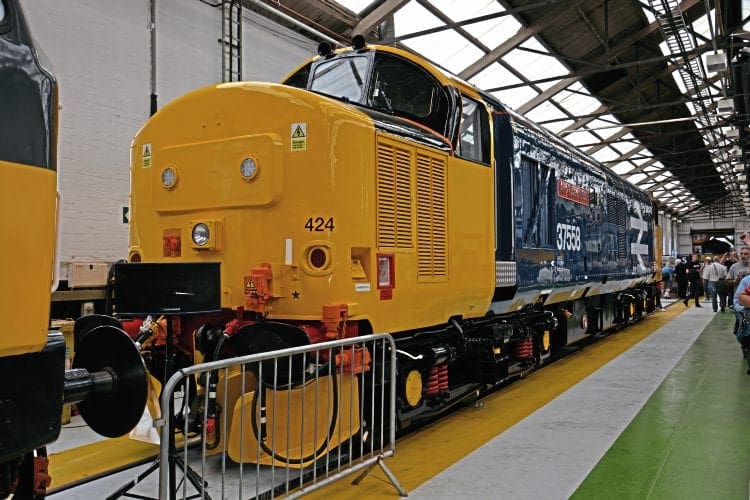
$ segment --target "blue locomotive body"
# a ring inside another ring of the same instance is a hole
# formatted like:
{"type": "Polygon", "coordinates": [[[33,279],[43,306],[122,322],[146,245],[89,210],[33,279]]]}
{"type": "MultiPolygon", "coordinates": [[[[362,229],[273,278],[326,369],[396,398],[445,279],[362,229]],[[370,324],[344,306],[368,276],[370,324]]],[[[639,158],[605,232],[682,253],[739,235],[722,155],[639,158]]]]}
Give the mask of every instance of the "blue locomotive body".
{"type": "Polygon", "coordinates": [[[653,308],[653,293],[649,289],[653,278],[656,212],[648,196],[583,153],[486,96],[494,117],[495,158],[497,167],[496,184],[496,262],[510,262],[515,268],[515,281],[498,278],[492,311],[502,315],[532,304],[543,304],[545,309],[565,313],[558,316],[569,325],[563,343],[575,341],[587,333],[595,333],[628,321],[653,308]]]}

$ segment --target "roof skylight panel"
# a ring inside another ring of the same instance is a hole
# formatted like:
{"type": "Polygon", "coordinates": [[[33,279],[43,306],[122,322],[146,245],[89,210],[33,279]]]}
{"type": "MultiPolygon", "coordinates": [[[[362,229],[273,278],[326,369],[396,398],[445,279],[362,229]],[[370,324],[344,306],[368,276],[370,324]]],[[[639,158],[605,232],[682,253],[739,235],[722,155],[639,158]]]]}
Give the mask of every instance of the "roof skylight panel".
{"type": "Polygon", "coordinates": [[[503,9],[496,0],[475,0],[467,2],[466,0],[429,0],[429,3],[433,5],[451,19],[457,22],[503,11],[503,9]]]}
{"type": "MultiPolygon", "coordinates": [[[[709,13],[703,15],[697,19],[692,23],[692,28],[695,33],[701,35],[707,39],[711,39],[711,30],[709,24],[709,14],[712,18],[714,16],[714,12],[712,8],[709,13]]],[[[699,43],[701,43],[699,39],[699,43]]]]}
{"type": "Polygon", "coordinates": [[[658,162],[654,162],[653,158],[651,154],[648,150],[644,149],[645,150],[638,151],[637,155],[633,155],[629,160],[636,164],[636,165],[641,166],[648,163],[653,162],[653,167],[661,169],[664,168],[658,162]]]}
{"type": "MultiPolygon", "coordinates": [[[[621,155],[613,149],[609,148],[604,148],[597,151],[592,154],[593,157],[600,162],[604,163],[611,162],[618,159],[621,155]]],[[[632,165],[628,164],[628,171],[634,168],[632,165]]]]}
{"type": "Polygon", "coordinates": [[[546,127],[545,121],[552,120],[569,118],[569,116],[562,111],[551,101],[547,101],[526,113],[526,115],[529,119],[546,127]]]}
{"type": "Polygon", "coordinates": [[[468,81],[481,89],[486,90],[492,88],[503,87],[513,85],[519,85],[523,82],[496,61],[468,81]]]}
{"type": "Polygon", "coordinates": [[[621,123],[613,116],[608,114],[606,115],[602,115],[590,121],[586,126],[589,129],[598,131],[604,136],[610,137],[622,130],[621,123]]]}
{"type": "Polygon", "coordinates": [[[630,164],[626,162],[621,162],[611,167],[611,170],[618,175],[622,176],[623,175],[634,170],[634,167],[630,164]]]}
{"type": "Polygon", "coordinates": [[[611,146],[614,150],[618,151],[621,155],[626,156],[630,156],[635,154],[646,148],[638,142],[620,142],[614,143],[611,146]]]}
{"type": "Polygon", "coordinates": [[[575,122],[572,120],[564,120],[558,121],[548,123],[543,126],[555,134],[558,134],[567,127],[573,124],[575,122]]]}
{"type": "Polygon", "coordinates": [[[571,115],[579,117],[594,113],[601,106],[601,102],[597,99],[591,96],[583,87],[579,82],[575,82],[566,89],[557,94],[553,99],[571,113],[571,115]]]}
{"type": "Polygon", "coordinates": [[[632,133],[628,132],[628,133],[624,135],[621,139],[622,141],[637,142],[639,141],[636,138],[632,133]]]}
{"type": "Polygon", "coordinates": [[[481,50],[465,38],[454,31],[449,30],[409,39],[402,42],[418,53],[434,61],[439,61],[442,66],[456,75],[474,61],[484,55],[481,50]]]}
{"type": "Polygon", "coordinates": [[[394,32],[397,37],[441,26],[445,26],[443,22],[415,1],[410,1],[405,5],[394,13],[394,32]]]}
{"type": "Polygon", "coordinates": [[[521,24],[516,21],[512,16],[508,15],[503,17],[471,24],[464,26],[464,29],[482,43],[491,49],[498,47],[521,29],[521,24]]]}
{"type": "Polygon", "coordinates": [[[584,129],[580,129],[564,135],[563,134],[563,138],[568,142],[574,145],[579,147],[584,145],[588,145],[595,144],[602,141],[600,138],[589,132],[584,129]]]}
{"type": "MultiPolygon", "coordinates": [[[[503,60],[525,76],[532,84],[537,86],[542,89],[546,89],[554,85],[560,78],[554,80],[539,82],[540,80],[567,75],[569,72],[556,58],[547,54],[526,51],[515,48],[503,57],[503,60]]],[[[531,38],[519,46],[537,51],[547,52],[535,38],[531,38]]]]}
{"type": "Polygon", "coordinates": [[[641,173],[636,173],[638,174],[631,175],[627,177],[626,176],[626,180],[635,185],[639,185],[640,182],[647,179],[648,175],[641,173]]]}
{"type": "Polygon", "coordinates": [[[537,96],[539,93],[529,86],[522,86],[516,88],[505,90],[492,92],[492,94],[502,102],[515,109],[537,96]]]}
{"type": "MultiPolygon", "coordinates": [[[[501,44],[518,31],[522,26],[511,14],[476,23],[466,24],[461,27],[486,46],[493,49],[501,44]]],[[[467,2],[463,0],[430,0],[430,3],[440,10],[453,21],[459,22],[488,15],[501,13],[505,9],[495,0],[490,0],[467,2]]]]}
{"type": "MultiPolygon", "coordinates": [[[[648,8],[643,7],[643,11],[649,23],[651,23],[655,21],[656,20],[655,15],[651,12],[652,11],[648,8]]],[[[641,3],[646,4],[645,0],[641,3]]]]}

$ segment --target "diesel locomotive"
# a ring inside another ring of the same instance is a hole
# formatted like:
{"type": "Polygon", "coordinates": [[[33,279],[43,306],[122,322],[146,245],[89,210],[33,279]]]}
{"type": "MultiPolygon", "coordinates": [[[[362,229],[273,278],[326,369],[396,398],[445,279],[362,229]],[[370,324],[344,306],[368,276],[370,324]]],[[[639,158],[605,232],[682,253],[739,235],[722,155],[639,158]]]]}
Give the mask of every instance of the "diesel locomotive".
{"type": "Polygon", "coordinates": [[[50,482],[44,445],[56,439],[60,432],[63,402],[78,402],[83,416],[95,431],[108,436],[124,434],[137,423],[143,412],[147,390],[146,368],[135,345],[125,332],[113,325],[97,324],[89,339],[80,343],[72,370],[66,371],[66,343],[61,332],[50,331],[50,301],[55,282],[60,200],[57,190],[57,137],[58,93],[57,84],[43,55],[36,50],[19,2],[12,0],[0,0],[0,172],[0,232],[9,238],[0,248],[0,314],[4,318],[0,344],[0,443],[0,498],[14,493],[16,498],[43,498],[50,482]]]}
{"type": "MultiPolygon", "coordinates": [[[[166,279],[173,264],[219,263],[221,282],[202,295],[216,295],[220,312],[185,315],[172,323],[175,338],[191,338],[208,359],[219,356],[216,339],[244,338],[234,355],[374,333],[391,333],[397,345],[397,419],[400,426],[441,412],[513,377],[522,376],[573,342],[625,325],[654,310],[657,291],[653,269],[660,245],[656,240],[656,210],[649,197],[589,157],[502,105],[497,99],[402,49],[367,44],[358,36],[351,47],[335,50],[321,43],[318,56],[297,68],[281,84],[253,82],[225,83],[197,90],[171,102],[149,119],[132,141],[129,262],[152,265],[152,280],[166,279]]],[[[353,373],[363,372],[375,361],[365,353],[349,360],[353,373]]]]}

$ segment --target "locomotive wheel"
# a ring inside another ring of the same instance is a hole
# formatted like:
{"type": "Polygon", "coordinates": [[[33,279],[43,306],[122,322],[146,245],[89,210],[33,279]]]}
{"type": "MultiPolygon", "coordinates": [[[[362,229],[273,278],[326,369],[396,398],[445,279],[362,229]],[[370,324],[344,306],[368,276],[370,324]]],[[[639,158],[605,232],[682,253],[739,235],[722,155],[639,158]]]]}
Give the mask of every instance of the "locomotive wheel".
{"type": "Polygon", "coordinates": [[[84,368],[90,373],[105,371],[113,375],[115,379],[112,389],[104,393],[96,393],[84,400],[76,403],[81,415],[94,431],[107,437],[118,437],[130,431],[139,421],[143,414],[148,394],[148,386],[147,371],[143,360],[136,346],[129,336],[122,329],[109,325],[102,325],[89,330],[81,340],[73,361],[73,368],[84,368]]]}
{"type": "MultiPolygon", "coordinates": [[[[240,329],[237,334],[222,346],[222,351],[216,358],[220,359],[235,356],[262,353],[300,346],[307,345],[309,341],[304,331],[296,327],[282,323],[268,322],[246,325],[240,329]]],[[[271,387],[300,384],[304,376],[311,378],[305,372],[304,359],[308,363],[312,361],[311,355],[305,356],[300,354],[280,359],[278,361],[268,360],[253,364],[250,368],[257,378],[262,366],[262,381],[266,386],[271,387]],[[289,378],[291,362],[291,379],[289,378]]]]}

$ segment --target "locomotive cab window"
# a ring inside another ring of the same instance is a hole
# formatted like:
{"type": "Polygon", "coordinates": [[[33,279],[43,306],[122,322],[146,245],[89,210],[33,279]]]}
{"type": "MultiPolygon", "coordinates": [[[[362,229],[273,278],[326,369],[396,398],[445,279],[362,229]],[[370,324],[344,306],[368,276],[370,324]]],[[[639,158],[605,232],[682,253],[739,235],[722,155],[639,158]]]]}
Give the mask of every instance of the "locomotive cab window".
{"type": "Polygon", "coordinates": [[[463,96],[462,103],[461,120],[457,153],[459,157],[481,163],[490,164],[490,142],[489,121],[486,110],[483,105],[476,101],[467,97],[463,96]]]}
{"type": "Polygon", "coordinates": [[[369,104],[378,107],[385,108],[390,111],[406,114],[416,118],[424,118],[429,116],[437,102],[436,98],[438,91],[435,84],[420,70],[403,61],[380,54],[375,63],[372,85],[369,94],[369,104]]]}
{"type": "Polygon", "coordinates": [[[371,82],[368,94],[367,105],[398,116],[402,116],[422,124],[440,133],[445,135],[447,116],[447,98],[444,90],[428,73],[406,60],[384,53],[377,53],[375,59],[371,82]]]}
{"type": "Polygon", "coordinates": [[[314,68],[310,86],[311,90],[350,101],[355,102],[360,102],[363,96],[367,79],[368,61],[367,56],[354,56],[337,58],[321,62],[314,68]]]}

